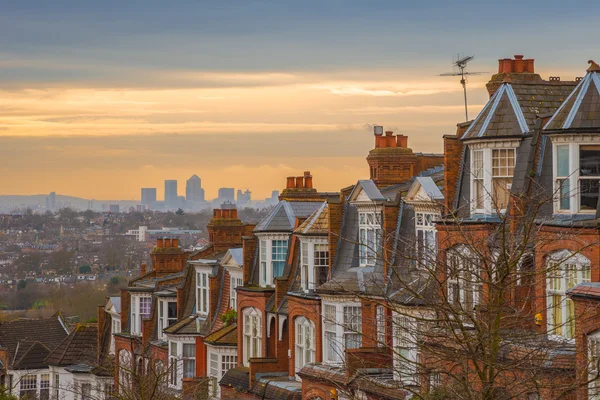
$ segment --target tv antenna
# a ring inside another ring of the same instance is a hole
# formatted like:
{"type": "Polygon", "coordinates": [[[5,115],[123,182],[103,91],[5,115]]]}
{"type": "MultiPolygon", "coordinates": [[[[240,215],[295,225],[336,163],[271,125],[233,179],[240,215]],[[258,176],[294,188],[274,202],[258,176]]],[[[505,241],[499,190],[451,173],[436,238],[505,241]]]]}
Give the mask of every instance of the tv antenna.
{"type": "Polygon", "coordinates": [[[467,81],[465,77],[467,75],[480,75],[486,72],[465,72],[465,68],[470,61],[474,60],[474,56],[461,57],[457,54],[457,60],[452,64],[459,69],[457,71],[449,73],[443,73],[437,76],[460,76],[461,78],[460,82],[463,88],[464,94],[465,113],[466,121],[469,121],[468,114],[468,109],[467,94],[466,85],[467,81]]]}

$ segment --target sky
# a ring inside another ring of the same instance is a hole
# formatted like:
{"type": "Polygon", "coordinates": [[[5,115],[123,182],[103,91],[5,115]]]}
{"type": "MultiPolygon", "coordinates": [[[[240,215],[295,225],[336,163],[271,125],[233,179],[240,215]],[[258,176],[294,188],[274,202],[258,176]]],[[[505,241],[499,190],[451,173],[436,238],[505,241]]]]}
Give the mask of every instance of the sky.
{"type": "Polygon", "coordinates": [[[497,69],[497,59],[520,54],[536,59],[536,73],[568,79],[584,75],[588,58],[600,60],[596,36],[599,2],[579,2],[577,8],[557,1],[424,1],[286,1],[204,1],[200,0],[156,1],[1,1],[0,6],[0,194],[37,194],[50,192],[94,199],[139,199],[141,187],[156,187],[162,199],[165,179],[178,179],[180,196],[185,194],[185,180],[194,174],[200,176],[208,198],[216,197],[218,187],[250,188],[254,199],[267,198],[273,189],[283,189],[286,177],[312,171],[316,189],[333,192],[369,176],[365,158],[373,145],[372,125],[407,135],[413,151],[442,152],[442,135],[455,132],[456,123],[464,121],[462,90],[458,78],[436,76],[451,71],[456,54],[476,56],[468,70],[486,73],[470,77],[468,84],[470,118],[475,117],[488,99],[484,84],[497,69]]]}

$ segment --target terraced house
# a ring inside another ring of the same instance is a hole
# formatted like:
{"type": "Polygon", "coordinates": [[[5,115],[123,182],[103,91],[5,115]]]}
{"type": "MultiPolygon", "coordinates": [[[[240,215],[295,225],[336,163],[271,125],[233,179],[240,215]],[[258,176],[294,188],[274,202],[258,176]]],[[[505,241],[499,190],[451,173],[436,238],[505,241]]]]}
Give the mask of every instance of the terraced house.
{"type": "Polygon", "coordinates": [[[181,251],[176,239],[161,238],[152,253],[152,270],[143,269],[118,298],[110,298],[99,310],[98,355],[114,365],[114,392],[155,390],[165,397],[243,399],[406,399],[414,397],[488,399],[590,399],[599,398],[600,260],[598,237],[600,171],[600,66],[592,62],[581,78],[569,82],[556,77],[545,79],[535,72],[535,60],[517,56],[499,60],[498,71],[486,85],[490,99],[475,120],[457,124],[456,134],[443,135],[444,154],[415,153],[408,146],[408,137],[374,127],[375,145],[367,157],[368,178],[333,193],[317,192],[310,172],[288,178],[278,203],[258,225],[244,225],[231,205],[216,209],[209,225],[210,245],[196,253],[181,251]]]}

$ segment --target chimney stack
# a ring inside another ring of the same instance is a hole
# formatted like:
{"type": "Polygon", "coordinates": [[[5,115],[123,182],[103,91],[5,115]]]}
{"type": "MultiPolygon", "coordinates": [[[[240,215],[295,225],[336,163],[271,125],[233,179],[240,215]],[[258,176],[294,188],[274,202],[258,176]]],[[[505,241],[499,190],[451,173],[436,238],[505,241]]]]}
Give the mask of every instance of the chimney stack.
{"type": "Polygon", "coordinates": [[[298,189],[303,189],[304,187],[304,177],[302,176],[298,176],[300,177],[296,177],[296,183],[295,187],[298,189]]]}
{"type": "Polygon", "coordinates": [[[310,189],[312,189],[313,188],[312,177],[310,173],[310,171],[305,171],[304,174],[304,180],[305,188],[310,189]]]}
{"type": "Polygon", "coordinates": [[[499,59],[498,62],[498,73],[535,73],[534,64],[534,59],[524,59],[524,55],[515,55],[513,59],[509,58],[499,59]]]}
{"type": "Polygon", "coordinates": [[[287,181],[286,188],[289,189],[294,188],[295,186],[295,178],[293,177],[287,177],[287,181]]]}
{"type": "Polygon", "coordinates": [[[161,248],[164,247],[164,239],[162,238],[157,238],[157,247],[161,248]]]}
{"type": "Polygon", "coordinates": [[[142,263],[140,267],[140,275],[142,276],[146,274],[146,271],[147,267],[146,263],[142,263]]]}

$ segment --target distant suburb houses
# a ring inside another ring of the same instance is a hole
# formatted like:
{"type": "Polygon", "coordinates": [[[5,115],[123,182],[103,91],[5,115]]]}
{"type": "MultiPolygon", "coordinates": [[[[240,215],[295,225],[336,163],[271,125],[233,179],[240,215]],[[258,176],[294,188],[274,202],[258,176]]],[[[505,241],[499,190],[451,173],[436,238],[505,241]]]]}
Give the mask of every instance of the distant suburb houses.
{"type": "Polygon", "coordinates": [[[3,384],[13,395],[63,399],[118,398],[373,400],[412,399],[600,399],[600,66],[591,60],[579,78],[569,82],[553,76],[545,79],[535,72],[534,60],[519,55],[499,60],[498,70],[486,85],[490,99],[474,120],[460,123],[441,138],[443,154],[416,153],[408,146],[408,137],[374,126],[374,147],[368,152],[364,178],[336,192],[319,192],[310,172],[288,177],[278,202],[257,225],[241,222],[234,205],[226,204],[215,210],[208,226],[209,243],[200,250],[186,251],[168,234],[158,237],[148,265],[121,292],[98,307],[98,323],[66,327],[59,314],[49,319],[0,323],[0,356],[3,384]]]}

